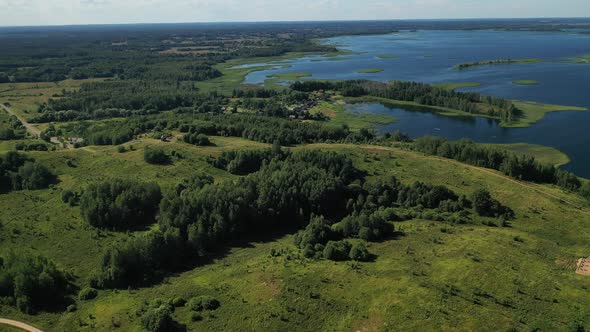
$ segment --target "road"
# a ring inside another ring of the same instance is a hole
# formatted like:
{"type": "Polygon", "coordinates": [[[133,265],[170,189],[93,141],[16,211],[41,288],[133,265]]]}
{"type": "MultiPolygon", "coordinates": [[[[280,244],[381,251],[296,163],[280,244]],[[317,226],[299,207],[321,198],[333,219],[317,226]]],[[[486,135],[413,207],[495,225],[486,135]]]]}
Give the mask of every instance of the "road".
{"type": "Polygon", "coordinates": [[[23,125],[29,133],[33,136],[40,136],[41,132],[41,130],[40,130],[26,121],[27,120],[21,117],[17,114],[9,107],[3,104],[0,104],[1,109],[2,108],[9,114],[16,117],[23,125]]]}
{"type": "Polygon", "coordinates": [[[21,329],[25,331],[34,332],[43,332],[43,331],[25,323],[13,320],[8,319],[0,318],[0,324],[8,325],[14,327],[21,329]]]}

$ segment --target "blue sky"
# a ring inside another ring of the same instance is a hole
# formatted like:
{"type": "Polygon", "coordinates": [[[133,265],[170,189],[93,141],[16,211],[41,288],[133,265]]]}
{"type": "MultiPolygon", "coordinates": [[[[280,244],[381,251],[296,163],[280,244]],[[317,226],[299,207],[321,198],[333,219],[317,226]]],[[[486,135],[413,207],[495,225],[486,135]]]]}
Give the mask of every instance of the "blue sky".
{"type": "Polygon", "coordinates": [[[0,26],[15,25],[38,25],[128,23],[176,22],[271,21],[382,19],[445,18],[470,18],[549,17],[590,17],[590,0],[402,0],[0,0],[0,26]]]}

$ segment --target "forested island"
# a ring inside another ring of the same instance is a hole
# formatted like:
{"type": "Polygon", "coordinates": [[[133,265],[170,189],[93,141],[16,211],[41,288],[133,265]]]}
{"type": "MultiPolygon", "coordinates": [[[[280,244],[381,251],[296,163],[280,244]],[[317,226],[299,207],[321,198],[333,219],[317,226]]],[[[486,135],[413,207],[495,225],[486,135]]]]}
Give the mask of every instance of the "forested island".
{"type": "Polygon", "coordinates": [[[540,59],[499,59],[495,60],[491,60],[471,62],[459,64],[454,67],[459,70],[464,70],[472,67],[489,65],[508,64],[532,64],[537,63],[541,61],[540,59]]]}
{"type": "MultiPolygon", "coordinates": [[[[578,294],[587,280],[575,274],[575,261],[585,253],[590,182],[559,167],[568,157],[545,147],[483,145],[468,139],[450,140],[435,136],[411,137],[402,131],[379,133],[374,125],[393,123],[397,120],[386,114],[359,115],[345,112],[344,105],[361,101],[391,103],[408,110],[482,117],[510,126],[557,106],[522,102],[455,89],[474,86],[478,83],[429,84],[409,81],[317,80],[307,72],[279,73],[259,85],[242,83],[246,75],[262,68],[257,63],[282,61],[304,54],[328,58],[345,54],[333,46],[316,43],[318,37],[379,34],[418,29],[540,29],[546,26],[532,21],[489,21],[323,22],[219,25],[165,25],[45,28],[46,39],[21,29],[0,29],[0,42],[5,46],[0,58],[0,316],[29,323],[47,331],[323,330],[382,329],[422,330],[467,328],[548,330],[583,329],[590,316],[571,307],[590,307],[590,300],[578,294]],[[44,46],[41,53],[29,45],[44,46]]],[[[577,20],[557,27],[580,26],[577,20]]]]}

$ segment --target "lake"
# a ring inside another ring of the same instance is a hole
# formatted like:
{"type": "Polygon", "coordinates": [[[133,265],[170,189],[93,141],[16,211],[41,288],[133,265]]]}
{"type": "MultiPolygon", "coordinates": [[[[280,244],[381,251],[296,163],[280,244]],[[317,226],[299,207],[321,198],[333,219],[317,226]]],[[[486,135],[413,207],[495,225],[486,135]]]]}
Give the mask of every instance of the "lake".
{"type": "MultiPolygon", "coordinates": [[[[277,68],[249,73],[244,83],[258,84],[264,82],[268,75],[287,72],[306,72],[316,79],[365,79],[381,81],[404,80],[432,83],[465,82],[478,82],[482,86],[462,89],[507,98],[590,108],[590,64],[572,64],[572,57],[590,53],[590,35],[573,32],[439,31],[419,31],[371,36],[348,36],[325,39],[323,43],[335,45],[351,54],[334,57],[308,56],[279,63],[283,65],[288,64],[290,68],[277,68]],[[461,63],[485,60],[539,58],[542,62],[530,64],[505,64],[473,67],[465,70],[458,70],[452,67],[461,63]],[[539,80],[539,85],[514,85],[515,80],[539,80]],[[381,73],[361,73],[357,71],[368,68],[383,68],[381,73]]],[[[568,154],[572,162],[564,168],[590,179],[590,112],[551,112],[540,122],[528,128],[502,128],[494,121],[483,118],[452,118],[430,113],[412,112],[376,104],[357,104],[348,106],[349,111],[389,114],[399,119],[397,123],[377,128],[382,132],[400,130],[414,137],[431,134],[454,139],[466,137],[479,142],[494,143],[507,143],[526,142],[554,147],[568,154]]]]}

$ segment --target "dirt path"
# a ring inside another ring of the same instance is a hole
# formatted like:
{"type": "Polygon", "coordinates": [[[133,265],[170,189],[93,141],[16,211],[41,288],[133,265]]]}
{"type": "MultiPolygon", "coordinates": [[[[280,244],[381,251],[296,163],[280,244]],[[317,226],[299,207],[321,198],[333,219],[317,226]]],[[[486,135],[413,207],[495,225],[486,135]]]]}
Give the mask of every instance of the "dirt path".
{"type": "Polygon", "coordinates": [[[0,324],[8,325],[14,327],[21,329],[25,331],[34,332],[43,332],[43,331],[25,323],[13,320],[0,318],[0,324]]]}
{"type": "MultiPolygon", "coordinates": [[[[550,198],[555,199],[587,213],[589,212],[586,208],[570,201],[566,200],[559,196],[544,190],[537,185],[521,181],[502,174],[497,171],[489,169],[479,167],[460,162],[450,159],[440,157],[436,156],[430,156],[437,158],[442,161],[450,163],[458,164],[465,167],[482,172],[495,177],[505,180],[522,187],[528,189],[532,190],[546,197],[550,198]]],[[[404,151],[399,149],[390,147],[376,146],[363,146],[363,148],[378,150],[393,151],[404,151]]]]}
{"type": "Polygon", "coordinates": [[[16,117],[23,125],[29,133],[33,136],[40,136],[41,132],[41,130],[40,130],[29,123],[25,119],[21,117],[17,114],[9,107],[4,105],[5,104],[0,104],[0,107],[4,109],[8,114],[16,117]]]}

